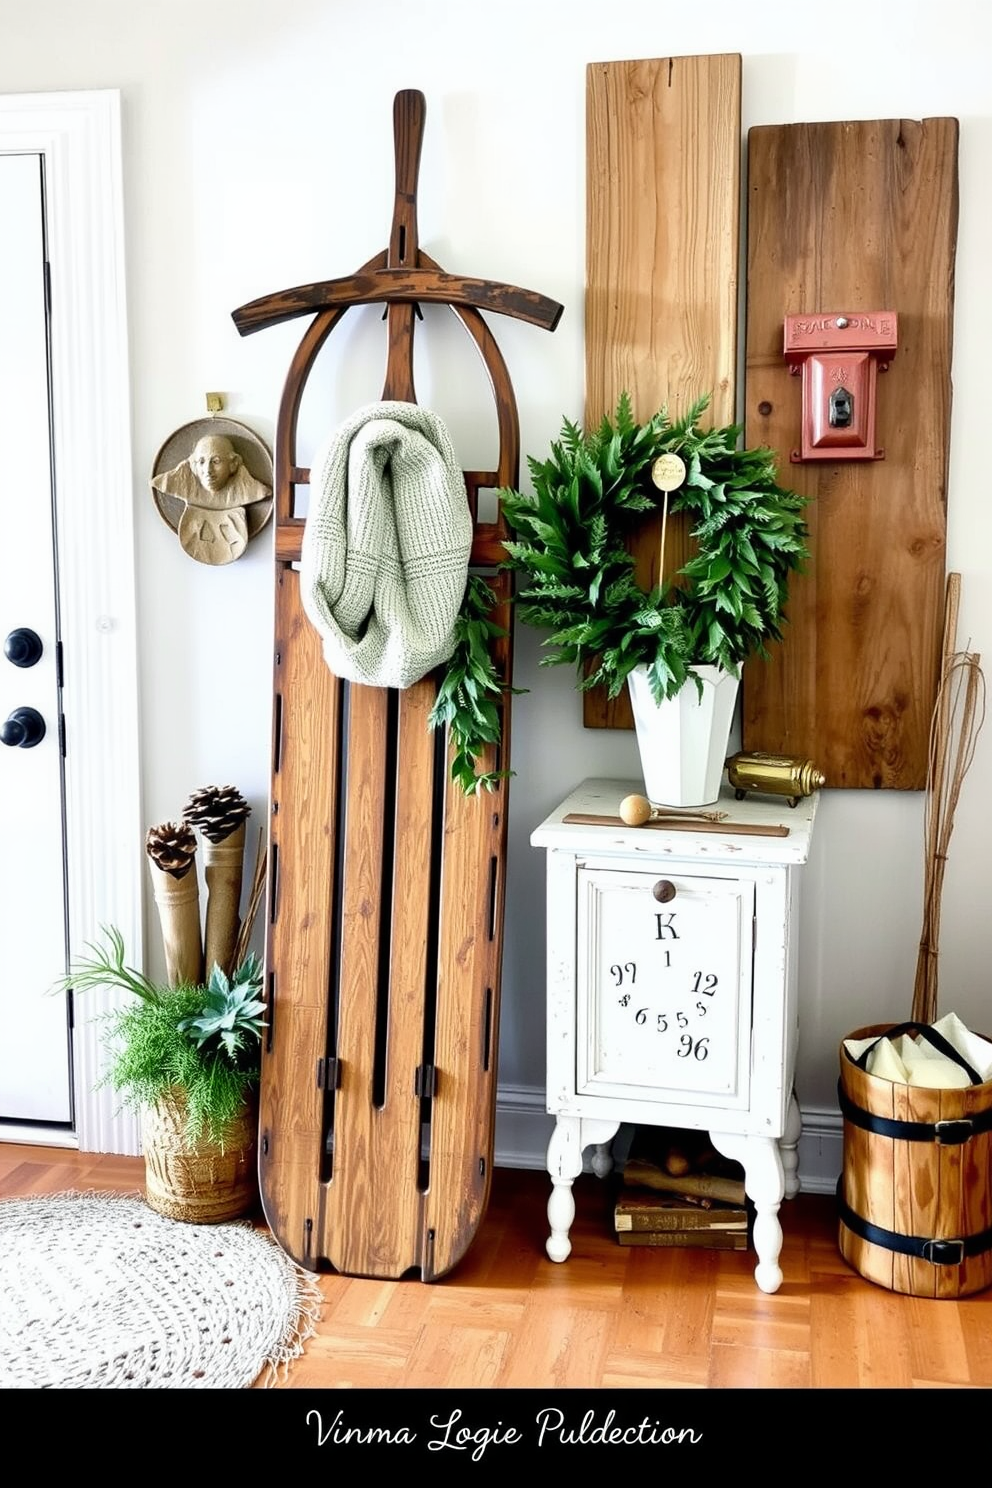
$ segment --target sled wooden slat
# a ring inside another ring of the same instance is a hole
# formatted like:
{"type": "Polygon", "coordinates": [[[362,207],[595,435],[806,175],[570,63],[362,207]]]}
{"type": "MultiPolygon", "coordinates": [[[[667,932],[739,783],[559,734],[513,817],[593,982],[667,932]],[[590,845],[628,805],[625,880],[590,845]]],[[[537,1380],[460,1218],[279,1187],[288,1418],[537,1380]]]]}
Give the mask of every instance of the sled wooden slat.
{"type": "Polygon", "coordinates": [[[272,784],[269,854],[267,962],[268,1026],[264,1043],[264,1121],[261,1129],[260,1164],[265,1173],[265,1207],[270,1226],[289,1251],[303,1263],[312,1257],[313,1218],[318,1208],[324,1099],[317,1080],[318,1063],[326,1054],[326,1013],[331,921],[327,908],[335,886],[332,846],[335,836],[334,753],[343,684],[326,670],[317,633],[309,626],[300,604],[298,575],[289,567],[277,567],[272,784]]]}
{"type": "MultiPolygon", "coordinates": [[[[446,787],[444,854],[440,913],[442,929],[438,970],[436,1063],[439,1074],[434,1108],[432,1149],[438,1169],[428,1189],[425,1224],[432,1248],[432,1267],[442,1275],[464,1249],[465,1235],[473,1234],[484,1213],[492,1167],[495,1103],[506,827],[505,789],[479,800],[468,800],[450,780],[446,787]],[[465,1174],[457,1211],[446,1207],[452,1184],[434,1180],[445,1172],[465,1174]],[[463,893],[466,882],[478,886],[471,900],[463,893]]],[[[502,752],[505,759],[509,748],[509,709],[504,709],[502,752]]],[[[497,582],[505,594],[509,590],[509,576],[501,575],[497,582]]],[[[489,765],[498,763],[490,750],[489,765]]]]}
{"type": "MultiPolygon", "coordinates": [[[[375,1225],[376,1187],[354,1180],[355,1164],[373,1166],[378,1159],[372,1094],[380,936],[388,931],[379,918],[389,912],[389,903],[382,900],[384,786],[381,742],[385,735],[388,694],[381,690],[350,685],[347,751],[347,783],[344,824],[346,851],[341,868],[340,901],[341,929],[340,963],[337,975],[338,1029],[336,1048],[340,1076],[332,1128],[333,1164],[325,1201],[323,1228],[318,1236],[319,1252],[335,1268],[352,1275],[371,1270],[367,1258],[375,1225]]],[[[396,1182],[403,1202],[394,1199],[381,1218],[397,1239],[410,1236],[409,1201],[401,1182],[396,1182]]],[[[398,1114],[391,1106],[387,1120],[394,1126],[398,1114]]]]}
{"type": "MultiPolygon", "coordinates": [[[[350,305],[384,301],[389,339],[382,400],[414,402],[413,352],[417,299],[447,302],[477,346],[493,391],[500,440],[496,470],[464,472],[474,528],[470,568],[495,594],[490,618],[507,633],[495,647],[495,665],[508,687],[512,675],[511,577],[500,571],[505,524],[478,521],[478,491],[518,482],[519,438],[515,399],[505,364],[480,306],[553,330],[563,307],[527,290],[445,274],[418,246],[416,182],[424,120],[424,98],[408,90],[394,100],[396,189],[390,247],[352,276],[269,296],[233,313],[242,334],[312,313],[284,383],[275,439],[276,666],[270,849],[270,915],[266,951],[270,1014],[260,1090],[260,1184],[266,1219],[282,1247],[303,1265],[358,1276],[435,1279],[456,1265],[471,1243],[488,1201],[493,1157],[506,835],[507,782],[471,798],[451,779],[448,739],[427,727],[442,673],[433,674],[403,692],[360,686],[330,674],[318,635],[303,611],[298,571],[306,522],[296,514],[297,489],[312,477],[296,456],[297,424],[303,390],[326,341],[350,305]]],[[[478,762],[485,771],[509,765],[509,691],[502,697],[502,740],[478,762]]]]}

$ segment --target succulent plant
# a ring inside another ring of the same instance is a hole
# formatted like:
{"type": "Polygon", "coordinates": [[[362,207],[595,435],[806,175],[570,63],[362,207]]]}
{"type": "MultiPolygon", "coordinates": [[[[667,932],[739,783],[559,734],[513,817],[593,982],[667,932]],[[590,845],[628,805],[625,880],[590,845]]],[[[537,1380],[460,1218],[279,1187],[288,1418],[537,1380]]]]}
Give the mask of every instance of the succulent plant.
{"type": "Polygon", "coordinates": [[[254,1047],[260,1038],[265,1025],[263,1017],[265,1006],[262,996],[262,967],[256,955],[252,952],[229,978],[219,966],[215,965],[205,988],[201,1009],[195,1014],[185,1018],[177,1025],[180,1031],[189,1034],[200,1049],[205,1049],[214,1039],[233,1063],[245,1048],[254,1047]]]}

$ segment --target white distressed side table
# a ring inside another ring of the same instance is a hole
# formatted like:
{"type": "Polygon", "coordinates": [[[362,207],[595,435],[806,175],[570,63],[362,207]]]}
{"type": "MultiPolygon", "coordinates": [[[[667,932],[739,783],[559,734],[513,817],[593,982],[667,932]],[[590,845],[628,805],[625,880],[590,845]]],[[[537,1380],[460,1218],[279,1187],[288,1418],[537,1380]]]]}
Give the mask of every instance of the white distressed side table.
{"type": "Polygon", "coordinates": [[[767,796],[739,801],[727,785],[715,808],[728,814],[713,830],[593,825],[565,820],[573,816],[616,816],[623,797],[643,790],[638,782],[595,779],[584,782],[531,834],[531,845],[547,850],[547,1110],[557,1119],[547,1155],[550,1180],[548,1256],[558,1263],[568,1259],[575,1206],[572,1187],[590,1147],[592,1170],[603,1178],[613,1165],[609,1147],[621,1123],[705,1130],[714,1148],[743,1167],[746,1192],[754,1204],[755,1282],[769,1294],[782,1285],[780,1203],[798,1191],[797,1152],[801,1123],[793,1086],[797,1041],[797,925],[800,871],[808,856],[818,796],[803,798],[794,806],[767,796]]]}

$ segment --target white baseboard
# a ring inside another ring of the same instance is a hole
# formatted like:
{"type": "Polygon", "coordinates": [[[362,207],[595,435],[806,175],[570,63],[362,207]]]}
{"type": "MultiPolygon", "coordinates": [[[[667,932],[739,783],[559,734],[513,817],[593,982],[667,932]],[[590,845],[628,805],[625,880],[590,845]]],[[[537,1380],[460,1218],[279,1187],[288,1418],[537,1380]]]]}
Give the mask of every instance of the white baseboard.
{"type": "Polygon", "coordinates": [[[799,1174],[801,1191],[834,1195],[843,1166],[843,1119],[839,1110],[808,1107],[801,1107],[802,1131],[799,1146],[799,1174]]]}
{"type": "Polygon", "coordinates": [[[554,1126],[554,1119],[547,1114],[544,1088],[500,1085],[497,1092],[494,1163],[498,1167],[545,1170],[547,1149],[554,1126]]]}
{"type": "Polygon", "coordinates": [[[0,1126],[0,1142],[25,1145],[34,1145],[78,1149],[79,1143],[77,1133],[62,1126],[52,1127],[4,1122],[0,1126]]]}
{"type": "MultiPolygon", "coordinates": [[[[495,1134],[495,1166],[500,1167],[543,1170],[554,1121],[546,1112],[544,1088],[500,1085],[498,1089],[495,1134]]],[[[802,1132],[799,1145],[799,1177],[801,1192],[833,1194],[842,1168],[842,1119],[839,1111],[814,1108],[801,1108],[802,1132]]]]}
{"type": "MultiPolygon", "coordinates": [[[[494,1161],[497,1167],[545,1170],[547,1150],[554,1127],[554,1119],[546,1113],[544,1088],[500,1085],[497,1096],[494,1161]]],[[[801,1192],[833,1194],[842,1169],[842,1120],[839,1111],[802,1107],[802,1132],[799,1145],[799,1176],[801,1192]]],[[[73,1132],[39,1127],[0,1127],[0,1141],[71,1147],[78,1147],[78,1139],[73,1132]]]]}

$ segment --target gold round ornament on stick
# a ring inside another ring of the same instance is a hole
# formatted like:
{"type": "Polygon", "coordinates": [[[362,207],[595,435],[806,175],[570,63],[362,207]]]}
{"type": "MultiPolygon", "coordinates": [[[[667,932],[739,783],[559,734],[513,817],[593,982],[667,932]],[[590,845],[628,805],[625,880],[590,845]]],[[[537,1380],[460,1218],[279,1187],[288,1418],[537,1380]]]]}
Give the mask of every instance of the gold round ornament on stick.
{"type": "Polygon", "coordinates": [[[687,470],[686,464],[678,454],[673,452],[666,452],[658,457],[652,464],[651,479],[656,488],[663,491],[666,495],[679,488],[685,481],[687,470]]]}
{"type": "Polygon", "coordinates": [[[681,457],[674,452],[666,452],[658,457],[653,463],[651,470],[652,484],[664,493],[659,555],[659,581],[664,584],[665,564],[665,549],[669,494],[681,486],[686,478],[687,468],[681,457]]]}

